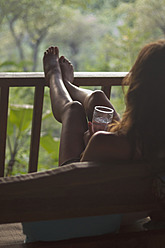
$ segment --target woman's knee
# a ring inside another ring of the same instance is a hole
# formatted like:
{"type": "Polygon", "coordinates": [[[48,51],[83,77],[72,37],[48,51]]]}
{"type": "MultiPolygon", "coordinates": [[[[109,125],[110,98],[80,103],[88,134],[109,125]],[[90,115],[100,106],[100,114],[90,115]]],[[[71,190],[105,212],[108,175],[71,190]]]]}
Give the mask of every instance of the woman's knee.
{"type": "Polygon", "coordinates": [[[94,107],[97,105],[107,105],[107,102],[108,100],[105,94],[102,90],[98,90],[94,91],[90,96],[89,95],[85,102],[85,106],[86,112],[90,121],[91,121],[93,114],[94,107]]]}
{"type": "Polygon", "coordinates": [[[86,131],[87,129],[87,123],[86,114],[83,106],[80,102],[76,101],[72,101],[74,102],[70,102],[66,105],[65,110],[62,117],[62,124],[65,125],[70,125],[71,122],[71,128],[76,128],[86,131]]]}
{"type": "Polygon", "coordinates": [[[96,90],[91,94],[90,99],[90,101],[97,102],[99,102],[103,100],[101,99],[106,99],[106,97],[105,93],[101,90],[96,90]]]}
{"type": "Polygon", "coordinates": [[[77,117],[78,115],[80,118],[80,116],[84,117],[85,115],[85,113],[83,105],[78,101],[71,101],[73,102],[68,102],[70,103],[66,104],[64,112],[65,117],[67,115],[73,116],[71,115],[74,115],[77,117]]]}
{"type": "Polygon", "coordinates": [[[69,108],[69,110],[74,111],[83,111],[83,107],[82,104],[78,101],[71,101],[73,102],[69,102],[66,106],[66,112],[69,108]]]}

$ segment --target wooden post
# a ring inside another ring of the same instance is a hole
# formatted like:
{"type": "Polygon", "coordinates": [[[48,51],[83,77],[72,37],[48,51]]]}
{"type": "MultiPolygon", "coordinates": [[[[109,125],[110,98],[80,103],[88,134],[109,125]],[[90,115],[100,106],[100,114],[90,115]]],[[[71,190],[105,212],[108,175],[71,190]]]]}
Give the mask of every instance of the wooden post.
{"type": "Polygon", "coordinates": [[[44,85],[37,85],[35,88],[34,104],[33,115],[32,125],[31,138],[30,152],[29,165],[29,172],[35,172],[37,171],[38,161],[39,147],[40,139],[40,135],[42,116],[43,103],[44,91],[44,85]]]}
{"type": "Polygon", "coordinates": [[[6,141],[7,126],[8,110],[8,105],[9,91],[9,87],[7,86],[3,86],[5,87],[1,87],[0,92],[0,176],[2,177],[4,176],[5,164],[5,159],[6,141]]]}

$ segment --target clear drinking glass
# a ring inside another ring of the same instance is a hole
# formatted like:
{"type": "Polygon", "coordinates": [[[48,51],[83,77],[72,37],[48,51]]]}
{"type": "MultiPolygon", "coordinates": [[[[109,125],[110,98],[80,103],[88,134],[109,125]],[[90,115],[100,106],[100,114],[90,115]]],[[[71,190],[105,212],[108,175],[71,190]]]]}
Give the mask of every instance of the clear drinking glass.
{"type": "Polygon", "coordinates": [[[108,125],[109,124],[112,122],[114,110],[111,108],[103,106],[95,106],[95,108],[93,114],[92,124],[93,132],[102,131],[107,131],[108,125]]]}

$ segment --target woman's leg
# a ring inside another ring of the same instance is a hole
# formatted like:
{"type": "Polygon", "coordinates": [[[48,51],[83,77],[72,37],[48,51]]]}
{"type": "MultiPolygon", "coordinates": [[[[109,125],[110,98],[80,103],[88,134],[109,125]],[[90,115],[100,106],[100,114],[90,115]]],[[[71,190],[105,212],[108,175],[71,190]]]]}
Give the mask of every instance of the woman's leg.
{"type": "Polygon", "coordinates": [[[72,84],[74,79],[74,73],[72,64],[63,56],[61,56],[59,60],[60,66],[62,73],[64,83],[69,93],[73,100],[77,100],[77,101],[81,102],[84,107],[87,117],[88,115],[88,120],[91,121],[92,119],[94,107],[97,105],[105,106],[113,108],[115,112],[114,111],[114,116],[116,120],[119,120],[119,117],[117,113],[107,97],[106,96],[103,91],[99,90],[93,91],[85,89],[80,88],[72,84]],[[68,73],[68,68],[70,68],[70,70],[68,73]]]}
{"type": "Polygon", "coordinates": [[[60,146],[59,163],[60,165],[69,160],[79,158],[81,154],[85,147],[83,140],[84,133],[87,129],[87,124],[85,112],[83,106],[78,101],[73,101],[63,83],[62,78],[61,71],[59,63],[59,52],[57,47],[50,47],[44,54],[44,58],[43,58],[45,77],[50,87],[50,95],[53,113],[55,118],[60,122],[62,122],[62,129],[61,133],[60,146]]]}

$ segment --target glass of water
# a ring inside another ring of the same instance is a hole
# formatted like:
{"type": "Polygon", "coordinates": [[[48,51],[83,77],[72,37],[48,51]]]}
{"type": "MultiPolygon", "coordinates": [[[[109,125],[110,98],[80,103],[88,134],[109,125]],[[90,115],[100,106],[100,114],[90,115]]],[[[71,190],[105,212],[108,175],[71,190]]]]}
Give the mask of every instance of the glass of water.
{"type": "Polygon", "coordinates": [[[102,106],[95,106],[93,114],[92,124],[93,132],[102,131],[107,131],[108,127],[108,125],[112,122],[114,111],[113,109],[108,107],[102,106]]]}

